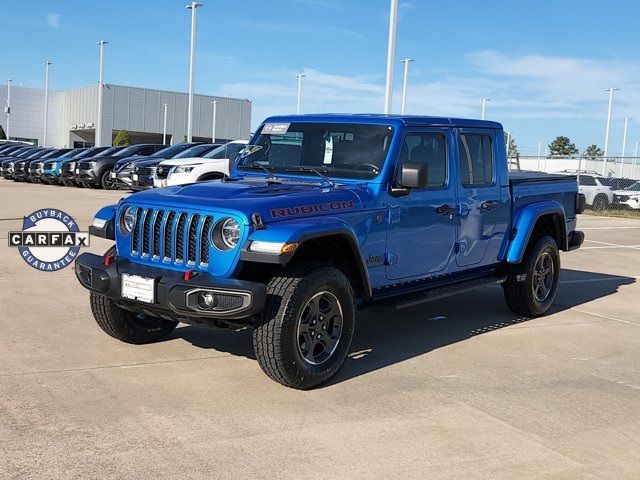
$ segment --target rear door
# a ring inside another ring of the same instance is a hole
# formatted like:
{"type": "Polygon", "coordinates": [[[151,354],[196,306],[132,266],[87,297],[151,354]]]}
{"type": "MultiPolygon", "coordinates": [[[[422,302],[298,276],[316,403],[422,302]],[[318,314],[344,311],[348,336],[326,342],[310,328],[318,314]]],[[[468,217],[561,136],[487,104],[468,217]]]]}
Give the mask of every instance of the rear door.
{"type": "Polygon", "coordinates": [[[407,129],[393,181],[398,185],[402,163],[408,162],[428,164],[428,187],[423,189],[412,189],[408,195],[397,197],[389,196],[390,222],[388,227],[387,246],[386,276],[390,279],[398,279],[429,276],[443,271],[453,256],[456,237],[456,219],[455,215],[456,195],[456,185],[451,180],[450,153],[455,147],[450,129],[431,128],[407,129]]]}
{"type": "Polygon", "coordinates": [[[504,150],[501,145],[495,145],[503,139],[495,139],[496,131],[489,129],[459,129],[457,142],[459,166],[458,191],[458,242],[456,258],[457,265],[462,267],[491,265],[496,262],[509,221],[510,211],[508,180],[501,187],[499,161],[504,150]]]}

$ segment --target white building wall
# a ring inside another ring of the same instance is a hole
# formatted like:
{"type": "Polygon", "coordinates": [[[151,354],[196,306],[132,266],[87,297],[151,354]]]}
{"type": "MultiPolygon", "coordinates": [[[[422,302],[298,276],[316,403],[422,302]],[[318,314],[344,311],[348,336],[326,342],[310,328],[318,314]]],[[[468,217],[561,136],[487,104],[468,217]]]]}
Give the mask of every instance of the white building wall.
{"type": "MultiPolygon", "coordinates": [[[[167,114],[167,141],[174,143],[182,142],[187,130],[187,107],[188,95],[184,93],[164,91],[107,84],[103,88],[103,109],[102,136],[105,144],[110,144],[113,135],[119,130],[125,130],[131,133],[163,135],[164,103],[168,103],[167,114]]],[[[63,92],[49,92],[49,117],[48,145],[58,147],[72,146],[74,141],[93,141],[95,127],[97,123],[98,84],[63,92]],[[78,129],[78,125],[85,125],[85,129],[78,129]],[[77,127],[72,131],[72,124],[77,127]]],[[[212,133],[213,109],[212,101],[217,100],[216,140],[249,138],[251,119],[251,102],[247,100],[201,95],[194,95],[194,106],[193,137],[209,139],[212,133]]],[[[13,85],[12,90],[11,126],[10,136],[36,139],[41,145],[43,134],[44,90],[19,87],[13,85]]],[[[0,85],[0,106],[6,105],[7,85],[0,85]]],[[[6,131],[6,116],[0,113],[0,123],[6,131]]]]}
{"type": "MultiPolygon", "coordinates": [[[[9,135],[12,137],[36,140],[41,146],[44,138],[44,90],[15,86],[15,83],[11,88],[11,106],[10,129],[9,135]]],[[[49,108],[47,142],[49,146],[63,146],[65,141],[62,113],[64,109],[64,92],[57,92],[49,90],[49,108]]],[[[7,85],[0,85],[0,106],[5,107],[7,102],[7,85]]],[[[6,132],[7,128],[7,119],[3,107],[0,117],[0,124],[6,132]]]]}

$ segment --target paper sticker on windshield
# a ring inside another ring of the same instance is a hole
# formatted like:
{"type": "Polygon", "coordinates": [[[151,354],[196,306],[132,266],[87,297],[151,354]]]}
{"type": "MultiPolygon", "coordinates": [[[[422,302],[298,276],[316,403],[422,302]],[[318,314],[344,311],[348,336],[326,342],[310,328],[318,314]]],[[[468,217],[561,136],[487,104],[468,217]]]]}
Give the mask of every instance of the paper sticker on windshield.
{"type": "Polygon", "coordinates": [[[325,141],[325,148],[324,155],[323,164],[331,164],[332,160],[333,152],[333,139],[330,135],[325,141]]]}
{"type": "Polygon", "coordinates": [[[261,133],[266,135],[270,135],[283,134],[287,132],[290,125],[290,123],[266,123],[263,128],[261,133]]]}

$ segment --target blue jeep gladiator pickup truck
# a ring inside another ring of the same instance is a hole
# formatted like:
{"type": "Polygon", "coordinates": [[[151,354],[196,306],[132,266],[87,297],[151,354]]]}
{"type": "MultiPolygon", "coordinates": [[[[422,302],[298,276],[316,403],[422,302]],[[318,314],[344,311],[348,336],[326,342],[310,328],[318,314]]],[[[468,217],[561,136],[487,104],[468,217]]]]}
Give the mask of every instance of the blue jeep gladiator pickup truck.
{"type": "Polygon", "coordinates": [[[234,170],[227,179],[139,192],[97,212],[90,233],[116,241],[104,256],[83,253],[74,265],[79,282],[90,291],[90,304],[96,321],[107,334],[125,342],[137,344],[157,341],[169,335],[179,322],[208,327],[247,326],[253,329],[253,346],[260,366],[269,377],[289,387],[307,389],[325,383],[339,370],[349,351],[356,323],[356,309],[381,300],[407,306],[487,285],[501,284],[508,307],[520,316],[545,315],[556,296],[560,266],[559,252],[579,248],[585,236],[576,229],[576,216],[584,207],[584,198],[578,194],[575,177],[508,172],[502,125],[487,121],[414,116],[328,115],[275,116],[266,120],[237,159],[234,170]]]}

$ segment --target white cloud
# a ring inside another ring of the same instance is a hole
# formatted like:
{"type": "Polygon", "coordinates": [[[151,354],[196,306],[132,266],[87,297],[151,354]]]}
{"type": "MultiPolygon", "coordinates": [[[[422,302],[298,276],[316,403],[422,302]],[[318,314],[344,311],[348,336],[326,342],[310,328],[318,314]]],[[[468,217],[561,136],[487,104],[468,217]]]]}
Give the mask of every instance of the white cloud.
{"type": "Polygon", "coordinates": [[[52,13],[48,13],[46,17],[46,24],[50,27],[56,28],[60,26],[60,22],[61,16],[60,14],[52,13]]]}

